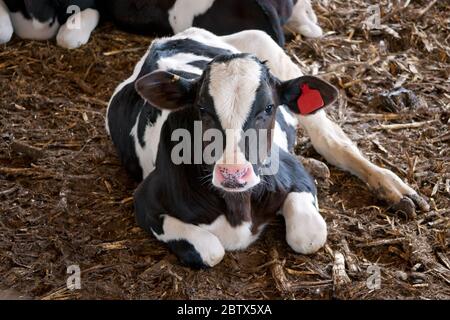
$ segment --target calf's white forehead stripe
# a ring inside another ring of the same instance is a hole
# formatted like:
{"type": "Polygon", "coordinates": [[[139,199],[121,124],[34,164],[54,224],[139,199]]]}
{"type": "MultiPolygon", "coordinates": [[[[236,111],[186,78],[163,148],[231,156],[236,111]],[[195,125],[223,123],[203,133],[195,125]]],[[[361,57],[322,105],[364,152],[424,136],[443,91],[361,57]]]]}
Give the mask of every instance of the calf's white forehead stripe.
{"type": "Polygon", "coordinates": [[[250,112],[255,99],[257,90],[260,85],[261,67],[257,61],[247,58],[239,58],[224,62],[213,63],[210,70],[210,75],[209,92],[213,100],[215,109],[223,129],[242,129],[245,122],[250,112]]]}
{"type": "Polygon", "coordinates": [[[188,64],[194,61],[210,61],[210,59],[206,57],[196,55],[189,53],[179,53],[172,56],[166,57],[161,58],[158,62],[158,68],[162,70],[180,70],[191,73],[199,75],[204,71],[199,68],[188,64]]]}

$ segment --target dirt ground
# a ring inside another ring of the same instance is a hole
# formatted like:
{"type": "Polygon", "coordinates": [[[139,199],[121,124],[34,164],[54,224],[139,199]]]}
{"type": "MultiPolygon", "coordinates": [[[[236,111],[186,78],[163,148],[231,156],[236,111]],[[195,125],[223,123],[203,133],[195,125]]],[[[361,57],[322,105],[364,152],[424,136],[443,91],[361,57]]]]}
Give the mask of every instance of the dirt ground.
{"type": "MultiPolygon", "coordinates": [[[[271,223],[258,241],[243,252],[227,253],[223,262],[211,270],[192,271],[179,265],[164,245],[138,228],[134,220],[132,194],[136,186],[122,168],[104,128],[106,104],[115,87],[130,75],[135,64],[146,50],[151,39],[124,33],[107,24],[99,27],[90,43],[78,50],[68,51],[57,47],[54,42],[33,42],[16,39],[0,48],[0,296],[21,296],[38,299],[238,299],[387,299],[450,299],[449,229],[450,203],[450,28],[449,1],[381,1],[381,30],[367,30],[362,23],[367,17],[368,0],[336,1],[317,0],[315,8],[326,34],[322,39],[314,40],[296,37],[287,45],[287,51],[309,73],[318,73],[340,88],[340,101],[328,111],[374,163],[392,170],[428,198],[431,211],[411,216],[392,210],[360,181],[349,174],[330,167],[331,176],[317,179],[321,209],[329,228],[329,239],[326,248],[311,256],[296,255],[285,243],[284,222],[280,219],[271,223]],[[80,265],[82,290],[71,291],[66,288],[67,266],[80,265]],[[341,252],[345,260],[347,277],[338,271],[341,252]],[[381,282],[376,282],[377,266],[380,270],[381,282]]],[[[299,154],[319,159],[308,139],[300,133],[299,154]]]]}

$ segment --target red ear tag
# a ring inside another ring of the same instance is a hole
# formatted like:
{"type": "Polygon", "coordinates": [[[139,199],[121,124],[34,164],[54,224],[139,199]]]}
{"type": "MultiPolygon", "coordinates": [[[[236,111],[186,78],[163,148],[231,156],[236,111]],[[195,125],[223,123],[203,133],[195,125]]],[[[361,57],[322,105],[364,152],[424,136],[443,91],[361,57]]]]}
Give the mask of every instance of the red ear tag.
{"type": "Polygon", "coordinates": [[[302,92],[297,102],[298,108],[301,115],[307,115],[312,113],[324,107],[324,102],[322,98],[321,94],[318,90],[312,89],[306,84],[303,84],[301,88],[302,92]]]}

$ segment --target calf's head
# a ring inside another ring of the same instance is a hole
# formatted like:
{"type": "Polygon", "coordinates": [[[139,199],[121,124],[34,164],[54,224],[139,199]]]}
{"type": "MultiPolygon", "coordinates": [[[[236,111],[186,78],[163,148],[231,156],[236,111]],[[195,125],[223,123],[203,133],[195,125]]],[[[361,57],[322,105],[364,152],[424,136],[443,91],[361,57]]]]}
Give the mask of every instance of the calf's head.
{"type": "Polygon", "coordinates": [[[271,161],[272,140],[278,106],[286,104],[293,113],[300,113],[298,103],[300,97],[308,90],[318,93],[323,106],[333,103],[337,96],[337,91],[333,86],[318,78],[306,76],[284,82],[274,77],[264,63],[258,60],[255,56],[246,54],[219,56],[212,60],[199,78],[194,80],[187,79],[165,71],[156,71],[136,81],[136,89],[145,100],[155,107],[165,110],[176,111],[185,108],[190,108],[202,123],[203,132],[210,129],[216,129],[221,132],[223,141],[223,151],[216,156],[214,165],[210,166],[212,173],[212,185],[226,192],[246,192],[261,182],[261,168],[271,161]]]}

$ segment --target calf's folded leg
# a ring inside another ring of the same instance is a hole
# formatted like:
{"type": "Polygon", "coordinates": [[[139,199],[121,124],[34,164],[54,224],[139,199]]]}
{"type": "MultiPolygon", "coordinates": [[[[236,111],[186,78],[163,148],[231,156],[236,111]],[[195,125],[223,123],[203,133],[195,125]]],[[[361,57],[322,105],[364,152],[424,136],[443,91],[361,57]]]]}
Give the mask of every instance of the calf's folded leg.
{"type": "Polygon", "coordinates": [[[3,44],[9,42],[14,32],[13,27],[9,13],[9,11],[3,0],[0,0],[0,44],[3,44]]]}
{"type": "Polygon", "coordinates": [[[58,45],[64,48],[70,49],[74,49],[79,47],[87,43],[93,30],[95,29],[99,21],[100,16],[98,11],[94,9],[89,8],[82,11],[75,13],[69,18],[65,24],[61,26],[57,35],[57,41],[58,45]]]}
{"type": "Polygon", "coordinates": [[[183,263],[193,268],[213,267],[219,263],[224,257],[225,251],[221,243],[217,237],[208,231],[197,226],[183,222],[171,216],[165,215],[163,218],[162,233],[160,234],[154,231],[152,232],[158,240],[165,242],[179,259],[183,263]]]}
{"type": "Polygon", "coordinates": [[[425,211],[429,210],[429,206],[425,200],[415,191],[391,171],[377,166],[364,157],[353,142],[346,135],[339,126],[331,121],[323,110],[312,115],[304,116],[300,116],[300,123],[306,129],[314,147],[328,162],[354,174],[367,183],[376,193],[378,197],[385,200],[409,214],[415,214],[415,206],[425,211]]]}
{"type": "Polygon", "coordinates": [[[153,171],[140,185],[137,189],[134,195],[135,212],[138,225],[148,232],[153,234],[159,240],[167,244],[171,250],[183,264],[195,269],[207,267],[213,267],[223,259],[225,252],[224,248],[219,239],[212,233],[196,225],[184,222],[177,218],[168,214],[161,202],[162,187],[165,176],[159,175],[157,171],[153,171]]]}
{"type": "Polygon", "coordinates": [[[225,42],[233,46],[241,52],[253,54],[261,61],[266,61],[271,73],[283,81],[293,79],[302,76],[302,72],[298,66],[292,62],[290,58],[278,44],[265,32],[258,30],[247,30],[230,35],[221,37],[225,42]]]}

